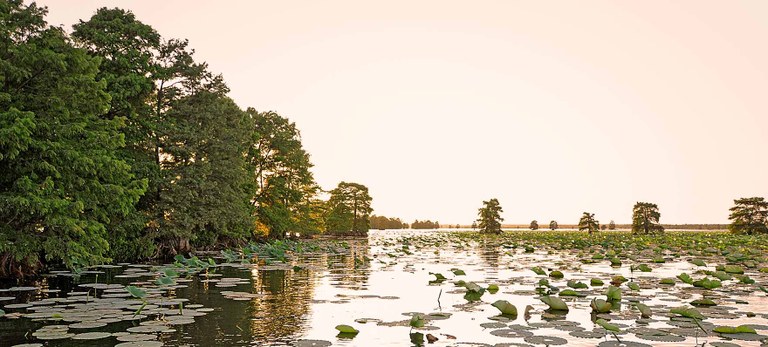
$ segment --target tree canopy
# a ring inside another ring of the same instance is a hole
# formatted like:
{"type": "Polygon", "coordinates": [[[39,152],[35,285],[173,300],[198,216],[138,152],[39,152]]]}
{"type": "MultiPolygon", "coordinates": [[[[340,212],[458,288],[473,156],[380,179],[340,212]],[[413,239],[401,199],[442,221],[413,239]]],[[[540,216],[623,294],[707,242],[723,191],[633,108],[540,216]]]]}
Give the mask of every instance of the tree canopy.
{"type": "Polygon", "coordinates": [[[659,223],[660,213],[656,204],[644,202],[637,202],[633,209],[632,233],[640,233],[649,234],[660,233],[664,231],[664,227],[659,223]]]}
{"type": "Polygon", "coordinates": [[[728,228],[731,232],[738,234],[763,234],[768,233],[768,202],[762,197],[752,197],[750,198],[742,198],[734,200],[734,206],[730,208],[731,213],[728,219],[732,221],[728,228]]]}
{"type": "Polygon", "coordinates": [[[362,235],[366,234],[370,227],[370,222],[369,218],[370,214],[373,210],[370,206],[373,199],[369,196],[367,186],[356,183],[340,182],[337,187],[330,192],[331,196],[328,202],[328,207],[327,228],[329,233],[362,235]]]}
{"type": "Polygon", "coordinates": [[[594,217],[594,213],[584,212],[582,216],[579,221],[578,226],[579,231],[583,231],[585,230],[591,233],[599,230],[599,223],[594,217]]]}
{"type": "Polygon", "coordinates": [[[483,201],[483,207],[478,209],[478,226],[481,232],[488,233],[501,233],[501,223],[504,219],[499,215],[504,211],[495,197],[494,198],[487,201],[483,201]]]}

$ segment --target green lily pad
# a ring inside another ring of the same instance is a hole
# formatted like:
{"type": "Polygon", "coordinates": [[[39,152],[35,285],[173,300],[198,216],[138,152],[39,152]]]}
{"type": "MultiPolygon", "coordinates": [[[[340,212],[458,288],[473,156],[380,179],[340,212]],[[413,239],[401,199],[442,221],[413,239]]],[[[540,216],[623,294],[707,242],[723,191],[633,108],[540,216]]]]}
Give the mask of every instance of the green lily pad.
{"type": "Polygon", "coordinates": [[[345,325],[341,324],[343,325],[338,325],[334,328],[337,330],[341,333],[346,334],[356,334],[360,331],[348,325],[345,325]]]}
{"type": "Polygon", "coordinates": [[[748,326],[744,325],[741,325],[736,327],[726,326],[719,326],[714,328],[713,331],[715,332],[727,334],[748,333],[752,334],[756,334],[756,330],[748,326]]]}
{"type": "Polygon", "coordinates": [[[551,310],[558,311],[569,311],[569,309],[565,302],[561,299],[556,297],[550,296],[544,296],[539,299],[544,303],[547,304],[551,310]]]}
{"type": "Polygon", "coordinates": [[[600,313],[606,313],[610,312],[612,308],[612,304],[602,299],[593,299],[590,304],[590,306],[593,310],[594,311],[600,313]]]}
{"type": "Polygon", "coordinates": [[[620,301],[622,297],[622,292],[620,288],[615,286],[609,286],[605,294],[607,297],[607,301],[620,301]]]}
{"type": "Polygon", "coordinates": [[[512,304],[505,300],[498,300],[491,305],[493,306],[500,310],[503,315],[513,316],[517,316],[518,312],[517,313],[517,308],[512,304]]]}
{"type": "Polygon", "coordinates": [[[596,324],[609,331],[616,332],[620,332],[620,328],[616,325],[610,323],[604,319],[597,319],[595,322],[596,324]]]}

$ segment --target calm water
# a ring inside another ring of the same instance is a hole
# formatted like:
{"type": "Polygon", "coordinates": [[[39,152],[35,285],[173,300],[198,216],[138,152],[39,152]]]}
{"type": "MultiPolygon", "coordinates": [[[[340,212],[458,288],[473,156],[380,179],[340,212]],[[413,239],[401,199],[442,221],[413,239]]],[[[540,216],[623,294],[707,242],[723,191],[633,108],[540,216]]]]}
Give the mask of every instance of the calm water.
{"type": "MultiPolygon", "coordinates": [[[[569,346],[593,346],[611,338],[578,338],[571,335],[565,325],[574,324],[588,331],[596,329],[590,317],[589,299],[565,299],[571,309],[564,317],[542,317],[545,306],[536,297],[533,286],[539,279],[529,269],[534,266],[563,270],[566,279],[574,279],[589,283],[589,278],[598,277],[606,280],[619,273],[640,283],[643,289],[633,296],[626,288],[621,310],[611,318],[625,329],[636,327],[671,328],[662,307],[675,307],[702,297],[703,291],[679,284],[672,289],[655,286],[659,278],[673,277],[682,271],[693,273],[696,267],[686,262],[654,264],[652,273],[631,274],[628,264],[619,269],[604,264],[580,265],[572,254],[536,252],[532,254],[478,242],[450,247],[437,243],[430,247],[403,251],[399,238],[433,232],[393,231],[373,231],[368,239],[350,240],[350,249],[342,254],[305,254],[292,259],[289,266],[218,267],[215,277],[194,276],[192,281],[180,284],[187,286],[164,293],[167,297],[188,299],[186,306],[202,305],[206,314],[194,317],[194,323],[171,326],[172,332],[150,333],[167,346],[292,346],[304,340],[319,340],[313,345],[366,346],[413,346],[407,320],[412,312],[442,312],[452,314],[448,319],[431,321],[423,334],[431,334],[439,339],[434,346],[477,346],[507,343],[525,343],[522,337],[514,338],[491,335],[493,329],[480,326],[499,312],[489,304],[501,298],[515,304],[521,313],[515,320],[503,323],[533,326],[535,335],[566,338],[569,346]],[[469,303],[463,298],[464,289],[450,283],[454,278],[486,285],[494,282],[502,288],[497,294],[484,293],[481,302],[469,303]],[[655,319],[638,325],[636,311],[629,307],[629,300],[635,298],[654,308],[655,319]],[[361,331],[354,339],[338,338],[334,326],[348,323],[361,331]],[[428,284],[434,278],[429,272],[440,272],[450,279],[440,284],[428,284]],[[235,300],[224,295],[229,291],[251,293],[252,297],[235,300]],[[527,304],[535,308],[527,322],[522,313],[527,304]],[[244,279],[233,287],[219,286],[234,278],[244,279]],[[466,276],[453,276],[451,268],[460,268],[466,272],[466,276]],[[363,317],[374,320],[366,323],[355,322],[363,317]],[[572,323],[558,324],[558,319],[572,323]],[[367,257],[371,262],[360,262],[367,257]]],[[[125,273],[139,273],[146,268],[125,265],[112,268],[102,268],[98,274],[86,274],[75,280],[70,277],[51,275],[33,283],[6,283],[3,288],[25,285],[40,287],[33,291],[0,291],[0,305],[4,306],[50,298],[69,298],[71,292],[88,290],[82,284],[95,283],[129,285],[152,277],[124,278],[125,273]]],[[[714,300],[727,303],[723,313],[709,315],[707,322],[726,325],[753,324],[763,336],[768,333],[768,297],[734,284],[727,292],[720,290],[710,291],[714,300]],[[745,318],[747,310],[758,314],[752,318],[745,318]]],[[[22,343],[43,342],[48,346],[113,346],[120,342],[113,337],[90,341],[66,339],[40,342],[31,334],[45,325],[68,325],[76,321],[50,322],[23,317],[13,318],[0,318],[0,346],[11,346],[22,343]]],[[[698,346],[724,340],[717,336],[687,336],[684,341],[666,342],[637,340],[632,333],[623,333],[622,338],[658,346],[698,346]]],[[[71,333],[98,331],[118,333],[139,325],[142,321],[118,321],[99,328],[69,329],[71,333]]],[[[73,302],[51,302],[27,308],[4,308],[7,314],[47,311],[53,307],[65,308],[73,302]]],[[[761,346],[759,341],[730,341],[742,346],[761,346]]],[[[590,297],[604,297],[602,289],[586,290],[590,297]]],[[[749,274],[760,283],[767,283],[765,274],[749,274]]],[[[100,302],[111,303],[109,296],[99,290],[100,302]]],[[[564,288],[565,280],[551,280],[553,285],[564,288]]],[[[150,316],[143,321],[157,320],[150,316]]]]}

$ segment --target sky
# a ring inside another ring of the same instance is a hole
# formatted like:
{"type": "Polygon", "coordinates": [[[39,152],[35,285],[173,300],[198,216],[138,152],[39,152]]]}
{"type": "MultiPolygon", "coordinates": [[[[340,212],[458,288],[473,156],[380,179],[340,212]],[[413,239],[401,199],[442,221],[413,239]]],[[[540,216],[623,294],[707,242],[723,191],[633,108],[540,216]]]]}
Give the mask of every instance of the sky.
{"type": "Polygon", "coordinates": [[[499,198],[506,223],[546,223],[575,224],[585,210],[602,222],[629,223],[635,201],[658,203],[662,223],[726,223],[734,198],[768,195],[768,55],[768,1],[452,1],[206,1],[48,0],[37,2],[49,8],[48,22],[66,27],[89,18],[98,7],[119,7],[133,11],[139,20],[154,27],[165,38],[188,38],[198,61],[206,61],[212,71],[223,74],[231,90],[230,96],[241,106],[275,111],[298,124],[305,149],[310,153],[317,182],[328,191],[341,181],[358,182],[369,188],[375,214],[401,218],[406,221],[430,219],[446,224],[471,224],[484,200],[499,198]]]}

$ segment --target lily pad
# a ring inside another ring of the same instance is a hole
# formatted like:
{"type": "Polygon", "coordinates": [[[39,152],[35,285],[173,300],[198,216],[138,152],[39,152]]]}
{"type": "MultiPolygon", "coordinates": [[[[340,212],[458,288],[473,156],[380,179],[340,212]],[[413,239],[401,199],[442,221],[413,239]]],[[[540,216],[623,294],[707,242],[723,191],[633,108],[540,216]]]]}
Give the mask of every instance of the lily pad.
{"type": "Polygon", "coordinates": [[[517,316],[518,312],[517,313],[517,308],[512,304],[505,300],[498,300],[491,305],[493,306],[500,310],[503,315],[513,316],[517,316]]]}
{"type": "Polygon", "coordinates": [[[569,309],[565,302],[561,299],[556,297],[550,296],[544,296],[539,299],[544,303],[547,304],[551,310],[560,311],[568,311],[569,309]]]}

